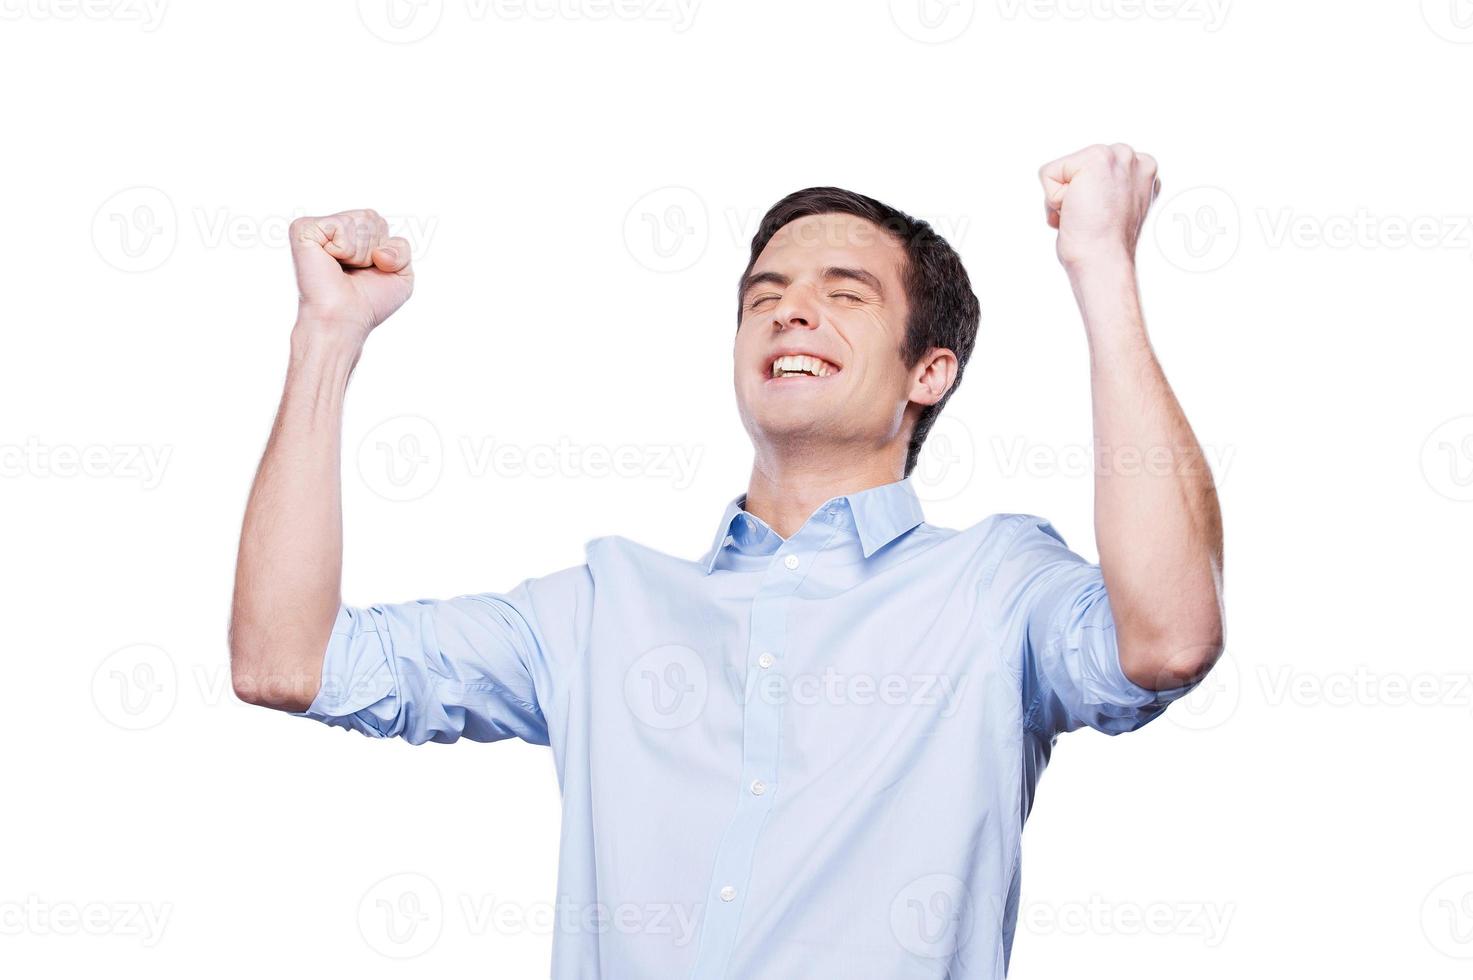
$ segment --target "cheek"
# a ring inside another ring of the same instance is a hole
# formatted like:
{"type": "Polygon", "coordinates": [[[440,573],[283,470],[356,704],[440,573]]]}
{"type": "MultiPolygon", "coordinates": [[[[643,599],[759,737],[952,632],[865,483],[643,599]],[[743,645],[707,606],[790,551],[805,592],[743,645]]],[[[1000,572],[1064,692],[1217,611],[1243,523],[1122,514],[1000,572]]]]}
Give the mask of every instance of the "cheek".
{"type": "Polygon", "coordinates": [[[835,327],[849,348],[852,366],[860,369],[856,372],[865,384],[888,387],[896,372],[906,374],[898,352],[901,339],[877,310],[855,310],[842,320],[835,319],[835,327]]]}
{"type": "Polygon", "coordinates": [[[851,368],[846,368],[846,373],[853,369],[851,383],[876,395],[905,390],[908,375],[895,351],[886,343],[876,343],[855,349],[851,368]]]}
{"type": "Polygon", "coordinates": [[[733,341],[733,350],[734,358],[739,361],[751,359],[752,349],[755,342],[753,331],[744,327],[739,327],[735,334],[733,341]]]}

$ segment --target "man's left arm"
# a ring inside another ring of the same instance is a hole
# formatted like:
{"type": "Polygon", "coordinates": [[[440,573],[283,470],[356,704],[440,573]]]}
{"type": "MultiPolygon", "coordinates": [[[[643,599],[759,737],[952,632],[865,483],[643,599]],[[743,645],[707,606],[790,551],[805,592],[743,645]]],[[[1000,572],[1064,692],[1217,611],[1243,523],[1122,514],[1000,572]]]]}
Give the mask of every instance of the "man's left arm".
{"type": "Polygon", "coordinates": [[[1154,159],[1123,144],[1091,147],[1041,168],[1049,224],[1058,230],[1057,250],[1078,302],[1089,342],[1095,455],[1095,527],[1100,564],[1113,616],[1121,666],[1129,680],[1149,690],[1168,690],[1193,682],[1209,670],[1222,651],[1224,636],[1222,597],[1222,527],[1215,486],[1200,447],[1156,359],[1146,333],[1135,273],[1135,246],[1147,212],[1159,189],[1154,159]]]}

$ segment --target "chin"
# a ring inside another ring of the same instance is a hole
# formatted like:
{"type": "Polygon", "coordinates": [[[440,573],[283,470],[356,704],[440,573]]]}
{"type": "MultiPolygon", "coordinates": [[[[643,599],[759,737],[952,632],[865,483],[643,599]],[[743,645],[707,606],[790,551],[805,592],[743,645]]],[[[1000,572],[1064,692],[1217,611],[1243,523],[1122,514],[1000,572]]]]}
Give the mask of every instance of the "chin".
{"type": "Polygon", "coordinates": [[[829,438],[842,428],[842,419],[835,419],[832,412],[815,411],[813,406],[801,406],[790,404],[781,406],[760,406],[749,414],[749,428],[754,438],[770,444],[819,441],[829,438]]]}

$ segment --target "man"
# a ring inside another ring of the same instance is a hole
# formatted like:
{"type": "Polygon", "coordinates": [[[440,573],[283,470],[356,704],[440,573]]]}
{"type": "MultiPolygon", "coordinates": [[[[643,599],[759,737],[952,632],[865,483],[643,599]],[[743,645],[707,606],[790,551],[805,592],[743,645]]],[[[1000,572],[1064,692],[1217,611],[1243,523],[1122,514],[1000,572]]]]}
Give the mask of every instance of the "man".
{"type": "Polygon", "coordinates": [[[1075,555],[1043,519],[997,514],[960,533],[926,524],[906,476],[972,350],[979,310],[959,257],[927,225],[866,197],[828,187],[796,192],[765,216],[741,281],[733,373],[738,406],[755,448],[749,488],[722,513],[711,548],[698,562],[670,557],[615,537],[590,542],[585,564],[496,593],[360,608],[340,604],[340,429],[345,385],[368,334],[411,294],[410,249],[370,210],[295,221],[290,232],[301,300],[285,394],[244,518],[231,632],[232,671],[241,698],[370,735],[424,741],[521,739],[552,746],[564,802],[553,975],[560,978],[993,978],[1005,975],[1018,910],[1021,830],[1057,734],[1086,725],[1114,735],[1144,725],[1201,679],[1222,651],[1220,520],[1211,474],[1146,340],[1133,267],[1137,236],[1158,187],[1154,160],[1122,145],[1091,147],[1041,169],[1047,215],[1084,319],[1091,360],[1095,438],[1104,462],[1137,450],[1146,465],[1098,467],[1095,490],[1098,567],[1075,555]]]}

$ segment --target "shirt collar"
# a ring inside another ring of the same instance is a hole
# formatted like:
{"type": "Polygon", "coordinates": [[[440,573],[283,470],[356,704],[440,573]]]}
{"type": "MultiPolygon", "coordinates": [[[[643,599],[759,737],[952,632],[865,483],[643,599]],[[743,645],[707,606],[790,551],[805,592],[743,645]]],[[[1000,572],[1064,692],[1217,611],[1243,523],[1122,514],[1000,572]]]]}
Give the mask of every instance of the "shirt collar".
{"type": "MultiPolygon", "coordinates": [[[[910,479],[906,479],[833,498],[820,507],[815,514],[842,506],[846,506],[853,519],[865,559],[924,521],[924,516],[910,479]]],[[[729,501],[719,523],[707,558],[704,563],[707,575],[712,571],[721,552],[734,534],[733,525],[745,512],[746,494],[729,501]]]]}

